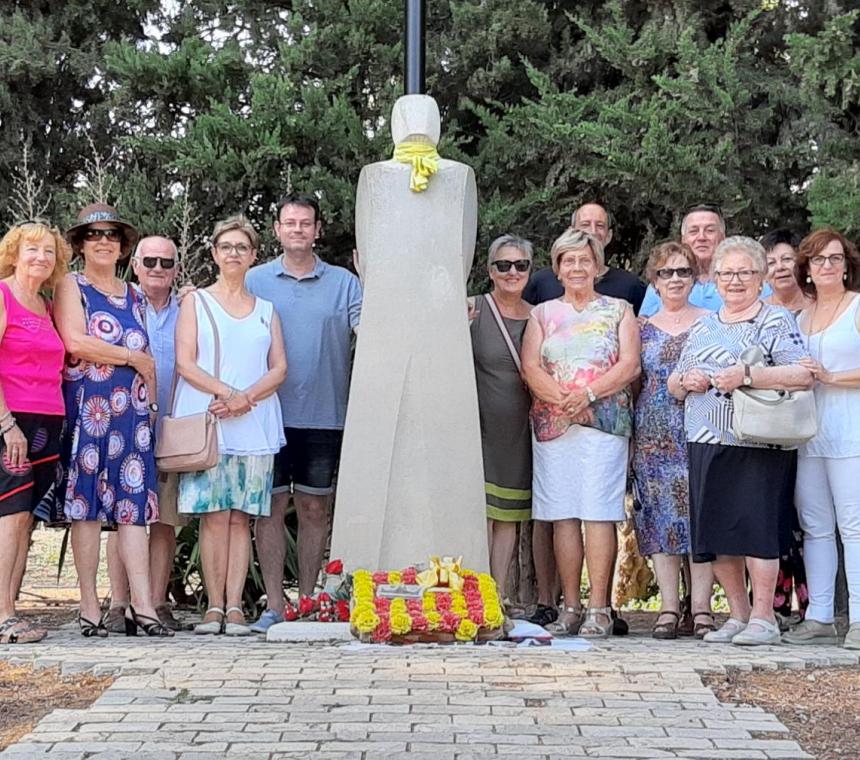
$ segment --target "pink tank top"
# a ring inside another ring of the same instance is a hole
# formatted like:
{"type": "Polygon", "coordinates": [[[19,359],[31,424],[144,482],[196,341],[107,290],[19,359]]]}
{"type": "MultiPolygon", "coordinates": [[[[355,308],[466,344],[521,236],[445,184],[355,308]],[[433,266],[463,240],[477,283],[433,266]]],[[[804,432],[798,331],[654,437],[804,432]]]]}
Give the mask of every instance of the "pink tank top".
{"type": "Polygon", "coordinates": [[[33,313],[18,302],[5,282],[0,282],[0,292],[5,303],[6,327],[0,345],[0,382],[7,407],[14,412],[59,415],[65,414],[62,392],[62,372],[65,355],[65,349],[49,315],[44,316],[33,313]]]}

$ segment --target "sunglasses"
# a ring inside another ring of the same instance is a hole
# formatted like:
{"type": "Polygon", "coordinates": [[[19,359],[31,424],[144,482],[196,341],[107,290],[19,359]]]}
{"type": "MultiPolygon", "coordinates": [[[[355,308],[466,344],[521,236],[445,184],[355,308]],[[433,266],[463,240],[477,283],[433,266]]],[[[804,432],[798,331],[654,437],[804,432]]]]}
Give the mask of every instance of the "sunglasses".
{"type": "Polygon", "coordinates": [[[693,275],[693,270],[689,267],[680,267],[678,268],[662,268],[657,270],[656,273],[657,277],[662,280],[671,280],[674,274],[681,279],[690,279],[693,275]]]}
{"type": "Polygon", "coordinates": [[[123,234],[121,230],[116,228],[104,229],[87,228],[83,234],[83,239],[86,241],[95,241],[103,238],[110,241],[121,241],[123,237],[123,234]]]}
{"type": "Polygon", "coordinates": [[[528,271],[531,265],[531,261],[524,259],[514,261],[504,260],[493,261],[492,264],[500,273],[506,273],[510,271],[513,266],[518,273],[523,273],[528,271]]]}
{"type": "Polygon", "coordinates": [[[175,259],[151,256],[145,256],[140,258],[140,260],[144,267],[148,269],[154,269],[159,262],[162,269],[167,270],[173,269],[176,263],[175,259]]]}

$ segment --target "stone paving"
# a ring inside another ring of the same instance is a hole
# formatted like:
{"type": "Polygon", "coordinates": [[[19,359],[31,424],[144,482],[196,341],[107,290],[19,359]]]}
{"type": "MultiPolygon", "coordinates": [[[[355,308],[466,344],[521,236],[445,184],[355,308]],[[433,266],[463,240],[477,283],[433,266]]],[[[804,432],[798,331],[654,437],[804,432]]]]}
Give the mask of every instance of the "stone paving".
{"type": "Polygon", "coordinates": [[[859,655],[836,647],[806,650],[775,646],[753,650],[690,641],[660,642],[637,636],[600,643],[587,652],[469,646],[368,649],[357,652],[320,644],[268,644],[263,641],[184,635],[167,642],[143,639],[86,640],[63,630],[40,645],[0,646],[0,658],[73,672],[117,675],[115,682],[88,710],[54,710],[17,744],[0,753],[2,760],[26,758],[134,758],[142,760],[204,760],[208,758],[420,759],[437,760],[480,758],[501,755],[529,758],[718,758],[752,760],[809,758],[774,716],[758,708],[720,703],[700,679],[700,672],[857,665],[859,655]]]}

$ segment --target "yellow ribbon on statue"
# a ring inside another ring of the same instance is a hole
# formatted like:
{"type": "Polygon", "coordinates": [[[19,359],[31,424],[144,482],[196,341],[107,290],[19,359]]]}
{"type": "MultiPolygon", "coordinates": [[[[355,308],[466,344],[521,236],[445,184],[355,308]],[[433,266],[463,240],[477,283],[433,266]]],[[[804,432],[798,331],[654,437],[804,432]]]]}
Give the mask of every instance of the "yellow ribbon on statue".
{"type": "Polygon", "coordinates": [[[464,584],[461,567],[462,557],[455,558],[451,557],[430,557],[430,567],[417,575],[418,584],[425,588],[440,587],[447,587],[452,591],[462,591],[464,584]]]}
{"type": "Polygon", "coordinates": [[[430,177],[438,171],[438,164],[440,157],[434,145],[420,142],[404,142],[395,146],[394,155],[394,160],[407,164],[411,164],[412,170],[410,181],[410,190],[414,192],[423,192],[428,186],[430,177]]]}

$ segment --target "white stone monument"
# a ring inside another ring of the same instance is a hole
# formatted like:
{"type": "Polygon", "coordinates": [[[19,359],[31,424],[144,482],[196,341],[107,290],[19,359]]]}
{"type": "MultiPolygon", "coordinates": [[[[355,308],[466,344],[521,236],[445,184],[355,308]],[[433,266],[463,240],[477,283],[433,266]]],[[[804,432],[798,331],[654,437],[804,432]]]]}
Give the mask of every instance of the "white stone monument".
{"type": "MultiPolygon", "coordinates": [[[[410,190],[411,165],[388,159],[362,168],[356,198],[357,243],[364,295],[338,481],[331,556],[343,559],[347,569],[399,569],[437,555],[463,556],[464,566],[486,573],[488,564],[484,484],[475,378],[466,310],[466,282],[473,260],[477,221],[477,196],[473,170],[462,163],[441,159],[424,192],[410,190]]],[[[427,95],[406,95],[395,103],[390,124],[394,143],[438,144],[441,118],[435,101],[427,95]]]]}

